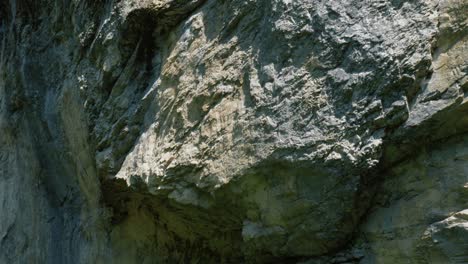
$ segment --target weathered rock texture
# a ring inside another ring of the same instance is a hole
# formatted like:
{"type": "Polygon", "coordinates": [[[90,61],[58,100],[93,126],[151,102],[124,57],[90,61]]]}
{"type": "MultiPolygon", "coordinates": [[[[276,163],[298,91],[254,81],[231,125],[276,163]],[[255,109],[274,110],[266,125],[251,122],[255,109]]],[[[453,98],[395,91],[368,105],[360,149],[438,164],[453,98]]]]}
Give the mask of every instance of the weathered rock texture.
{"type": "Polygon", "coordinates": [[[468,263],[468,2],[464,0],[389,0],[371,1],[349,0],[101,0],[0,0],[0,263],[468,263]]]}

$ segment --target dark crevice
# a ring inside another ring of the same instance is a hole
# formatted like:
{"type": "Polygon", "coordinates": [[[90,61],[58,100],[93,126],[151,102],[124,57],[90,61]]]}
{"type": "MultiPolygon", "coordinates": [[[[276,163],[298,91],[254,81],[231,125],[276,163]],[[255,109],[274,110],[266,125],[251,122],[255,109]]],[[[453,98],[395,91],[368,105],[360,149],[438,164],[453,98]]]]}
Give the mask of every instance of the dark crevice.
{"type": "Polygon", "coordinates": [[[206,1],[204,0],[194,1],[172,1],[160,8],[150,5],[147,7],[136,9],[128,14],[122,30],[122,37],[119,44],[125,57],[128,57],[137,46],[137,60],[142,63],[145,63],[147,72],[152,70],[152,60],[158,48],[156,45],[156,38],[163,36],[189,16],[193,11],[206,1]]]}
{"type": "Polygon", "coordinates": [[[132,53],[135,48],[138,47],[136,59],[140,62],[146,63],[147,67],[151,67],[151,60],[154,55],[155,49],[155,41],[153,37],[153,33],[156,29],[157,25],[157,11],[150,9],[137,9],[129,14],[126,20],[122,33],[123,36],[120,42],[121,50],[128,56],[132,53]]]}

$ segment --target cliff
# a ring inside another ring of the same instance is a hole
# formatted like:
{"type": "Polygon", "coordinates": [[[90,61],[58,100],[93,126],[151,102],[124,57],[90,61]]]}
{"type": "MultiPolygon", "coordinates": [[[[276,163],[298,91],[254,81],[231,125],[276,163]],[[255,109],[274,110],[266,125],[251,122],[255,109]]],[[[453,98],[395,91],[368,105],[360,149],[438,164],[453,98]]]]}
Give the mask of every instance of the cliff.
{"type": "Polygon", "coordinates": [[[388,0],[370,1],[348,0],[99,0],[0,0],[0,263],[390,263],[468,263],[468,2],[464,0],[388,0]]]}

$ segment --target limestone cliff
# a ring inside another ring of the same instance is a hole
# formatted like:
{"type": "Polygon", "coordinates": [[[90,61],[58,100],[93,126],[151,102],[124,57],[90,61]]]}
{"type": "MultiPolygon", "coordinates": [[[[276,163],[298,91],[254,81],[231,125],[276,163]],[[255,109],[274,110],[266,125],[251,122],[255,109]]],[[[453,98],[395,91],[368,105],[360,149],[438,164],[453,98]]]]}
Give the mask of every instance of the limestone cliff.
{"type": "Polygon", "coordinates": [[[127,0],[0,0],[0,263],[416,263],[468,263],[468,1],[459,0],[127,0]]]}

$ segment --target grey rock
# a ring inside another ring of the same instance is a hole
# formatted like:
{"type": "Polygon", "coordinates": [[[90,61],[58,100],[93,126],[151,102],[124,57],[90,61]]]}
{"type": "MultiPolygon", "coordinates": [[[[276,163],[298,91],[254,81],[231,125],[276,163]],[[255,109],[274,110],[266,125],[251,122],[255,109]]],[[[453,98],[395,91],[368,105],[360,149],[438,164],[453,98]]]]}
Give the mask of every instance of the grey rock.
{"type": "Polygon", "coordinates": [[[404,263],[409,258],[415,263],[465,262],[464,247],[466,196],[463,174],[466,161],[452,150],[464,151],[464,142],[448,139],[467,133],[468,30],[467,3],[463,0],[366,1],[346,0],[323,1],[255,0],[180,0],[56,1],[0,0],[0,252],[0,263],[231,263],[235,262],[376,263],[404,263]],[[440,169],[451,165],[458,176],[448,179],[449,169],[440,169]],[[409,215],[392,221],[401,210],[409,215]],[[447,198],[438,205],[432,196],[447,198]],[[426,250],[438,253],[426,258],[426,250]],[[437,179],[427,175],[441,172],[437,179]],[[405,247],[394,246],[405,240],[405,247]]]}

